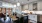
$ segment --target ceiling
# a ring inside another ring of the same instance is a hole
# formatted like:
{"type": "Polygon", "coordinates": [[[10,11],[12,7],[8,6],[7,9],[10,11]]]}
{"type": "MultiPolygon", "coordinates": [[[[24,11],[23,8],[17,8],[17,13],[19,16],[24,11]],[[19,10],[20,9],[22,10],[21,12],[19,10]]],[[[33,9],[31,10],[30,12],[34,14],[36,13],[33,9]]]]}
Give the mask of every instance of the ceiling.
{"type": "Polygon", "coordinates": [[[3,0],[3,2],[9,2],[7,3],[17,4],[15,3],[20,2],[22,5],[27,4],[31,2],[38,1],[36,0],[3,0]]]}

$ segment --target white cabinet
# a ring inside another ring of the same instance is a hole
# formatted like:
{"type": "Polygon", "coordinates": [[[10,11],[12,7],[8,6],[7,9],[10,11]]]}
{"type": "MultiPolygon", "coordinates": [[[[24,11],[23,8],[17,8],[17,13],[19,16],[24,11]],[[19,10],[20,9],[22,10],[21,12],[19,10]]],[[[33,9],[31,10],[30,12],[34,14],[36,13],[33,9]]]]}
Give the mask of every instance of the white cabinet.
{"type": "Polygon", "coordinates": [[[35,23],[36,22],[37,23],[37,15],[28,15],[28,19],[30,19],[30,22],[35,23]]]}

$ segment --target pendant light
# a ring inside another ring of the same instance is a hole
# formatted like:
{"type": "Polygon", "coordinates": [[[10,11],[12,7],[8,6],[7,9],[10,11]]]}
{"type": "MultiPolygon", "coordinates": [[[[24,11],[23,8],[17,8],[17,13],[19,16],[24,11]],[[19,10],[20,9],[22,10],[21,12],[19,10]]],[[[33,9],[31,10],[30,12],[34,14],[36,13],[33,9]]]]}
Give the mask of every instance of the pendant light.
{"type": "Polygon", "coordinates": [[[18,0],[17,5],[18,6],[20,6],[19,0],[18,0]]]}

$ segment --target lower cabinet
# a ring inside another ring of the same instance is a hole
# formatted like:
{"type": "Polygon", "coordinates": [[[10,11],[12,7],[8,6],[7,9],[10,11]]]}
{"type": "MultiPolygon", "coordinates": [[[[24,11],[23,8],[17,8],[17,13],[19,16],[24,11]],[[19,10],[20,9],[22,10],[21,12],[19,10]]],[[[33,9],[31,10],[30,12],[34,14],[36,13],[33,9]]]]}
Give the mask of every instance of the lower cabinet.
{"type": "Polygon", "coordinates": [[[23,23],[28,23],[28,16],[24,16],[23,19],[23,23]]]}

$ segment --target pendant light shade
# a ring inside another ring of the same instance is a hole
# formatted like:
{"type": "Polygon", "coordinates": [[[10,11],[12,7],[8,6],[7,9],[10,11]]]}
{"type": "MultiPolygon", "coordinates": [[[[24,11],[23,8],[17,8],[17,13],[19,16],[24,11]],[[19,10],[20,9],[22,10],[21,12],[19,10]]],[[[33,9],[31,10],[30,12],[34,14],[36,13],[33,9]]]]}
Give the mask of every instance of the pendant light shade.
{"type": "Polygon", "coordinates": [[[18,1],[17,6],[20,6],[20,3],[18,1]]]}

